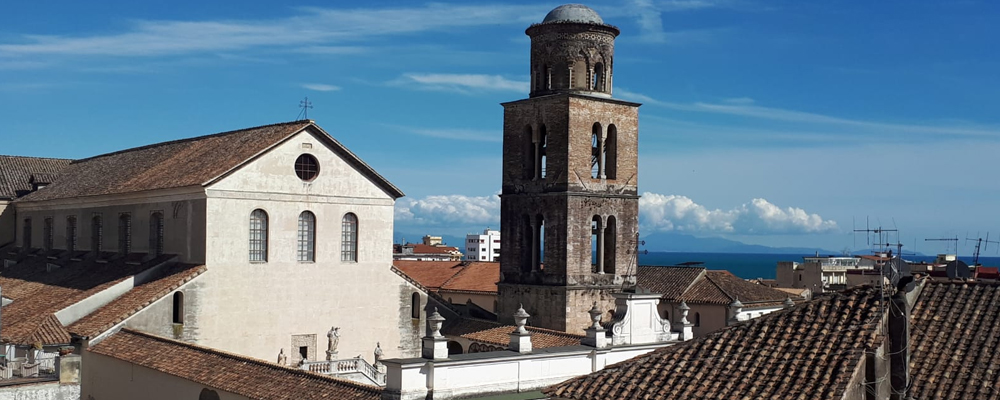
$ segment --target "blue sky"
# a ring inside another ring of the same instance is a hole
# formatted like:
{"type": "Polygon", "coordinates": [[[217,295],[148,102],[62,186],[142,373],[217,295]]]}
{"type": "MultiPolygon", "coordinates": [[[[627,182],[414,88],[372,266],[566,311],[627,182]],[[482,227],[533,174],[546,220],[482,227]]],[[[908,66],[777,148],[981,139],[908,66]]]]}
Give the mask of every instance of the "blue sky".
{"type": "MultiPolygon", "coordinates": [[[[864,247],[865,238],[850,233],[868,217],[872,225],[899,228],[901,242],[924,253],[944,251],[944,242],[923,242],[923,238],[1000,234],[1000,189],[996,154],[1000,154],[1000,55],[996,43],[1000,5],[985,1],[636,1],[587,3],[623,33],[616,42],[615,97],[645,103],[640,110],[640,179],[642,232],[675,231],[769,245],[820,246],[835,250],[864,247]]],[[[499,103],[527,97],[529,41],[523,30],[560,3],[277,2],[37,2],[5,3],[0,11],[0,154],[79,158],[139,145],[294,119],[303,96],[314,102],[309,116],[408,193],[397,205],[397,232],[458,234],[498,225],[502,113],[499,103]]],[[[972,246],[964,243],[958,251],[967,255],[972,246]]]]}

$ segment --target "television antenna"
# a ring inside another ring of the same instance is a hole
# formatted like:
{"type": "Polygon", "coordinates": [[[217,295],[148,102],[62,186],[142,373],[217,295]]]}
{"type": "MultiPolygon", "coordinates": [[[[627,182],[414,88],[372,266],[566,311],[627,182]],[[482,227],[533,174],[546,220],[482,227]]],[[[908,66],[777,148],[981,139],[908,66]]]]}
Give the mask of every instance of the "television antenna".
{"type": "Polygon", "coordinates": [[[966,238],[966,241],[972,241],[976,243],[974,252],[973,263],[974,267],[979,265],[978,259],[980,254],[980,250],[986,250],[986,249],[990,243],[1000,244],[1000,241],[992,240],[994,241],[989,240],[989,233],[988,231],[985,240],[981,237],[975,238],[977,239],[966,238]]]}
{"type": "MultiPolygon", "coordinates": [[[[638,263],[638,258],[639,254],[647,255],[649,250],[640,250],[640,246],[645,246],[645,241],[639,239],[639,235],[638,231],[635,235],[634,244],[629,251],[630,255],[628,265],[628,269],[624,275],[627,276],[637,273],[638,263]]],[[[625,291],[626,287],[629,283],[627,280],[623,280],[622,283],[621,290],[625,291]]],[[[638,283],[632,283],[635,287],[638,283]]]]}
{"type": "MultiPolygon", "coordinates": [[[[888,242],[889,235],[894,233],[898,240],[898,229],[886,229],[881,227],[881,225],[874,229],[870,228],[868,216],[866,219],[866,229],[854,229],[853,232],[866,232],[866,246],[872,246],[879,245],[881,252],[885,252],[886,248],[890,246],[888,242]],[[872,243],[873,235],[878,235],[878,240],[876,243],[872,243]]],[[[900,249],[902,246],[900,243],[899,245],[900,249]]],[[[894,246],[897,244],[892,244],[890,245],[894,246]]]]}
{"type": "MultiPolygon", "coordinates": [[[[957,235],[953,238],[925,238],[925,241],[945,241],[952,242],[955,247],[955,253],[957,258],[958,251],[958,247],[959,239],[957,235]]],[[[951,245],[945,245],[947,246],[945,250],[947,252],[951,245]]]]}

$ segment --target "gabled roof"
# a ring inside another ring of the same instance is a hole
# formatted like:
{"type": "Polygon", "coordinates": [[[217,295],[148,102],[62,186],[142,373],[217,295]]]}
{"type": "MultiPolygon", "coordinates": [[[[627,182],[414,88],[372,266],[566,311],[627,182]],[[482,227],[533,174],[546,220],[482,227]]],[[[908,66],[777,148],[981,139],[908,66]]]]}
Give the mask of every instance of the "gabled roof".
{"type": "MultiPolygon", "coordinates": [[[[692,304],[706,304],[727,305],[738,299],[747,307],[770,305],[780,305],[782,301],[790,297],[789,293],[747,281],[724,270],[709,270],[699,267],[670,267],[640,266],[637,271],[637,282],[639,286],[650,289],[654,293],[663,294],[663,300],[675,302],[685,301],[692,304]]],[[[792,300],[802,301],[801,297],[795,296],[792,300]]]]}
{"type": "Polygon", "coordinates": [[[18,201],[36,201],[137,192],[141,191],[209,185],[222,178],[263,153],[309,127],[337,153],[394,198],[402,197],[403,193],[309,119],[262,126],[155,144],[115,152],[74,161],[66,167],[55,181],[43,189],[24,197],[18,201]]]}
{"type": "Polygon", "coordinates": [[[204,265],[176,264],[163,269],[157,278],[137,286],[114,300],[68,326],[68,331],[75,335],[83,337],[95,337],[107,331],[144,308],[161,299],[207,270],[204,265]]]}
{"type": "Polygon", "coordinates": [[[31,177],[35,175],[41,180],[51,180],[73,160],[65,159],[43,158],[0,155],[0,199],[13,199],[26,194],[32,190],[31,177]]]}
{"type": "Polygon", "coordinates": [[[918,298],[911,311],[910,358],[911,387],[910,399],[995,399],[1000,397],[1000,321],[1000,283],[946,282],[926,280],[918,298]]]}
{"type": "Polygon", "coordinates": [[[462,262],[458,261],[424,261],[394,260],[393,265],[404,274],[411,279],[417,282],[422,286],[429,290],[437,291],[450,279],[462,270],[462,262]]]}
{"type": "Polygon", "coordinates": [[[45,345],[69,344],[70,333],[55,317],[56,313],[139,273],[175,257],[168,254],[139,264],[127,263],[128,258],[120,258],[102,262],[92,259],[77,261],[70,260],[68,253],[55,251],[51,254],[65,254],[52,260],[43,254],[27,255],[10,246],[0,249],[0,258],[14,261],[18,263],[0,271],[0,286],[5,297],[14,301],[2,308],[2,328],[0,332],[0,341],[13,344],[30,345],[40,342],[45,345]],[[59,268],[50,269],[50,264],[59,268]]]}
{"type": "Polygon", "coordinates": [[[607,367],[600,371],[570,380],[543,390],[549,396],[564,399],[797,399],[840,399],[868,350],[875,348],[882,341],[877,332],[882,320],[882,292],[876,288],[864,286],[838,293],[826,294],[792,308],[768,314],[689,341],[656,350],[650,353],[607,367]]]}
{"type": "Polygon", "coordinates": [[[137,365],[204,385],[216,389],[257,400],[292,400],[317,398],[334,399],[362,399],[377,400],[381,398],[382,389],[345,380],[317,374],[264,361],[127,329],[123,329],[91,347],[88,351],[137,365]]]}
{"type": "Polygon", "coordinates": [[[499,262],[467,262],[459,272],[442,285],[440,291],[461,292],[478,292],[490,294],[496,294],[498,291],[497,281],[498,283],[500,273],[499,262]]]}

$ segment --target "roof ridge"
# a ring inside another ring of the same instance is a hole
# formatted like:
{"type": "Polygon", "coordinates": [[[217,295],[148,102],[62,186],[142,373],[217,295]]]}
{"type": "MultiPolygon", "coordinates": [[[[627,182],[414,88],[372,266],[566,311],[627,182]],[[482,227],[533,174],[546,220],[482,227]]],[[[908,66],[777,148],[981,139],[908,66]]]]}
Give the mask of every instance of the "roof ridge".
{"type": "Polygon", "coordinates": [[[711,274],[708,273],[707,269],[703,277],[727,297],[731,300],[737,300],[738,298],[728,292],[717,282],[711,278],[711,274]]]}
{"type": "Polygon", "coordinates": [[[0,154],[0,158],[6,157],[15,158],[37,159],[42,160],[55,160],[74,161],[74,159],[68,158],[43,157],[30,156],[14,155],[10,155],[0,154]]]}
{"type": "Polygon", "coordinates": [[[214,354],[224,357],[265,367],[282,370],[306,377],[322,379],[337,383],[353,386],[356,388],[373,391],[380,394],[383,390],[379,387],[363,384],[348,380],[314,373],[258,359],[208,347],[172,339],[156,335],[127,328],[120,329],[126,333],[144,337],[154,340],[171,344],[178,345],[196,350],[214,354]]]}
{"type": "Polygon", "coordinates": [[[90,157],[72,160],[72,163],[82,162],[104,157],[109,156],[167,145],[199,140],[213,137],[222,136],[239,133],[246,131],[264,128],[287,125],[300,124],[315,124],[315,120],[307,119],[268,124],[215,133],[187,138],[178,139],[155,143],[129,148],[96,155],[90,157]]]}

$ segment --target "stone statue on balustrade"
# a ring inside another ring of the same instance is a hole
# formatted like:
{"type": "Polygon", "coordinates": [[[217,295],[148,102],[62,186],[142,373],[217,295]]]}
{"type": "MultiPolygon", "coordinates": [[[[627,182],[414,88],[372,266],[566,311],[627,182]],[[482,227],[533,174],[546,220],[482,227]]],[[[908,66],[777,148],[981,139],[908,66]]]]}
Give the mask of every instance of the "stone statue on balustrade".
{"type": "Polygon", "coordinates": [[[336,359],[337,353],[337,347],[338,347],[340,338],[339,327],[331,327],[331,330],[327,333],[328,341],[328,349],[326,352],[327,358],[326,356],[327,361],[331,361],[336,359]]]}

